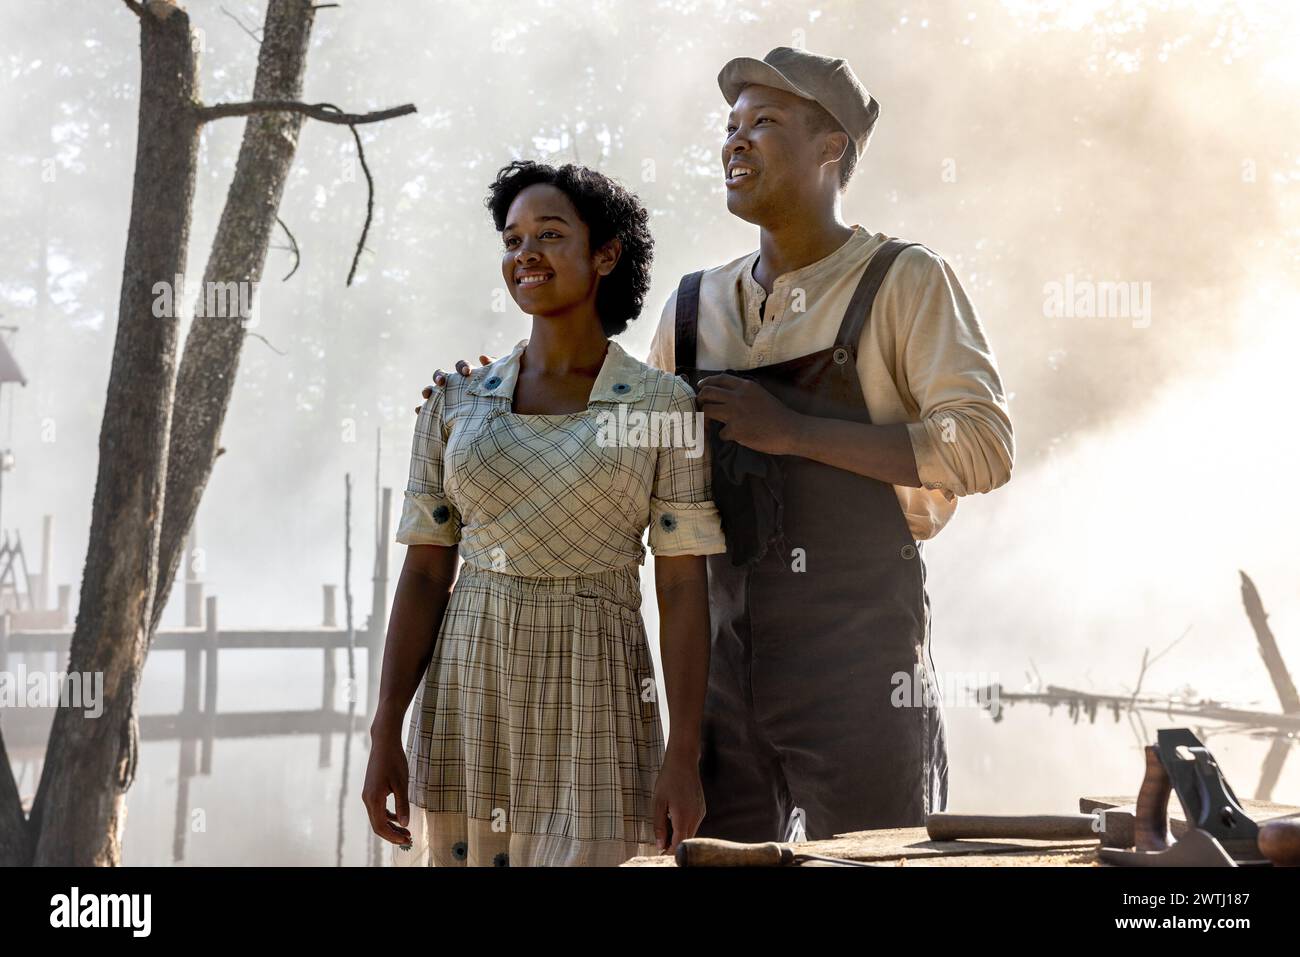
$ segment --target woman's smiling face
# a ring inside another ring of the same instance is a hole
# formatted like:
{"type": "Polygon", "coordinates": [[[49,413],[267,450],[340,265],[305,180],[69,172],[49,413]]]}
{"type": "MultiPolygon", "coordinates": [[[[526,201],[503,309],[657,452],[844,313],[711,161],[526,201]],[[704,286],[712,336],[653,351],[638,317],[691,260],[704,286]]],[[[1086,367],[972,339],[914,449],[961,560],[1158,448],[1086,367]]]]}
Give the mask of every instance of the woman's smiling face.
{"type": "Polygon", "coordinates": [[[588,300],[594,305],[599,278],[614,268],[607,255],[590,251],[589,231],[570,199],[561,189],[548,184],[534,184],[520,191],[509,208],[501,235],[503,244],[502,273],[513,298],[522,310],[529,315],[551,315],[566,312],[588,300]]]}

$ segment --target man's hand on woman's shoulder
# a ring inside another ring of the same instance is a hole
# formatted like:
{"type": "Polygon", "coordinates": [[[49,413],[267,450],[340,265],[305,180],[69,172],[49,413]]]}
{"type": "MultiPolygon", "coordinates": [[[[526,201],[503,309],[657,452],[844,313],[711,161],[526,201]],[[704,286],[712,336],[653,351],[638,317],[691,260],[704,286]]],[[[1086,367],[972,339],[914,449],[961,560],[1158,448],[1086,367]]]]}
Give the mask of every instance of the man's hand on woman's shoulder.
{"type": "MultiPolygon", "coordinates": [[[[439,388],[445,386],[447,373],[438,368],[433,375],[433,385],[425,386],[421,394],[426,400],[432,395],[432,391],[435,386],[439,388]]],[[[467,361],[462,359],[455,363],[455,370],[463,376],[469,376],[472,370],[467,361]]],[[[479,358],[481,366],[489,365],[495,359],[481,354],[479,358]]],[[[423,405],[415,407],[415,413],[419,413],[423,405]]]]}

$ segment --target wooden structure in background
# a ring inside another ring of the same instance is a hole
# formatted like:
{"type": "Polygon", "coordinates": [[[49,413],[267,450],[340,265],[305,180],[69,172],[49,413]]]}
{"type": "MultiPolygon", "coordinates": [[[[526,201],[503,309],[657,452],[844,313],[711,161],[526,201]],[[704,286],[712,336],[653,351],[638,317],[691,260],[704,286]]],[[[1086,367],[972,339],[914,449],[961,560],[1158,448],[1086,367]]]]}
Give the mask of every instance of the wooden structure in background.
{"type": "MultiPolygon", "coordinates": [[[[139,719],[141,742],[175,740],[181,743],[178,766],[173,861],[183,861],[188,830],[190,780],[196,775],[210,775],[216,740],[289,735],[319,735],[319,768],[331,767],[333,735],[367,730],[377,694],[388,615],[388,545],[390,538],[392,488],[382,488],[376,510],[375,553],[372,581],[372,611],[364,627],[354,636],[338,624],[336,584],[323,584],[322,620],[320,626],[283,629],[220,629],[216,596],[206,596],[193,562],[186,562],[184,589],[184,627],[156,631],[149,655],[179,653],[184,656],[181,710],[168,714],[142,714],[139,719]],[[296,650],[320,654],[323,660],[320,709],[221,712],[218,707],[221,651],[296,650]],[[351,649],[354,637],[366,653],[365,709],[357,708],[361,688],[345,687],[340,696],[337,654],[351,649]]],[[[17,674],[20,665],[27,670],[60,673],[66,668],[72,634],[67,622],[68,586],[60,586],[58,609],[0,610],[0,673],[17,674]],[[39,625],[62,615],[55,628],[39,625]]],[[[4,736],[24,800],[24,809],[29,809],[55,708],[5,708],[4,736]]],[[[42,580],[49,581],[50,516],[45,516],[42,580]]],[[[369,860],[379,864],[378,838],[371,836],[369,860]]],[[[197,541],[191,532],[189,551],[193,556],[197,541]]]]}

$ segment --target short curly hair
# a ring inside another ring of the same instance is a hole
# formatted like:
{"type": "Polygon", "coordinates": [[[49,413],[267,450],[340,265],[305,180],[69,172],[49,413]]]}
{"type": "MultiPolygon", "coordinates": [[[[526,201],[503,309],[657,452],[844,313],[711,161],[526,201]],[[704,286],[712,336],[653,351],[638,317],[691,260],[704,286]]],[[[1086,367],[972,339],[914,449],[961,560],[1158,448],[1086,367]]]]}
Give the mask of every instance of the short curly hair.
{"type": "Polygon", "coordinates": [[[614,270],[599,281],[596,306],[605,335],[611,337],[622,333],[641,312],[650,284],[650,269],[653,257],[653,240],[648,227],[648,213],[636,195],[605,175],[586,167],[568,164],[558,167],[526,160],[516,160],[498,170],[485,202],[498,232],[503,231],[510,206],[521,191],[532,185],[545,184],[553,186],[565,193],[588,228],[593,252],[615,238],[621,241],[622,251],[614,270]]]}

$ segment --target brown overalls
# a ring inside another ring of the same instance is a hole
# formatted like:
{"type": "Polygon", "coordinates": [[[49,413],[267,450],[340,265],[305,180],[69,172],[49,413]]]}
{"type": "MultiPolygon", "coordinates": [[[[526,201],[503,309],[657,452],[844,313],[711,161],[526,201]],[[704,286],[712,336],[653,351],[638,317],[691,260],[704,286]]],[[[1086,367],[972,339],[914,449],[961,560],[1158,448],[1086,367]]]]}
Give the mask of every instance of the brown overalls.
{"type": "MultiPolygon", "coordinates": [[[[717,423],[710,423],[714,492],[728,542],[728,553],[708,557],[712,647],[700,766],[707,811],[699,835],[748,842],[784,840],[795,807],[802,809],[809,840],[862,829],[923,825],[926,814],[946,806],[948,773],[944,728],[939,706],[917,686],[933,677],[929,652],[930,613],[921,548],[911,535],[892,485],[796,456],[769,456],[719,439],[717,423]]],[[[794,410],[813,416],[871,422],[856,369],[857,348],[881,283],[897,254],[909,244],[891,239],[873,255],[856,290],[832,347],[777,364],[729,373],[756,381],[794,410]]],[[[712,371],[695,368],[700,272],[682,279],[676,310],[676,371],[694,386],[712,371]]]]}

